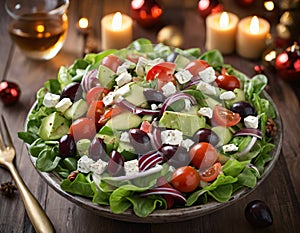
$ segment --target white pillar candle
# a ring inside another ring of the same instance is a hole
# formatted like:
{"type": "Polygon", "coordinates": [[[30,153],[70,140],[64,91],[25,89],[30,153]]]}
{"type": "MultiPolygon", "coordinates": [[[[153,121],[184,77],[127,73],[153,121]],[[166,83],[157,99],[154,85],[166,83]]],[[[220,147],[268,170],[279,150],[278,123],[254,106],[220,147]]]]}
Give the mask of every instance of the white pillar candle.
{"type": "Polygon", "coordinates": [[[270,25],[268,21],[264,19],[255,16],[251,17],[247,17],[241,20],[238,25],[237,40],[237,52],[240,56],[251,59],[259,59],[262,54],[266,48],[266,38],[270,31],[270,25]]]}
{"type": "Polygon", "coordinates": [[[239,17],[231,13],[223,12],[212,14],[206,18],[206,49],[209,50],[214,49],[218,49],[221,53],[225,54],[229,54],[235,51],[236,34],[239,17]]]}
{"type": "Polygon", "coordinates": [[[119,12],[117,12],[117,13],[104,16],[101,21],[101,28],[102,48],[103,50],[110,49],[120,49],[128,46],[132,41],[132,19],[128,16],[119,12]]]}

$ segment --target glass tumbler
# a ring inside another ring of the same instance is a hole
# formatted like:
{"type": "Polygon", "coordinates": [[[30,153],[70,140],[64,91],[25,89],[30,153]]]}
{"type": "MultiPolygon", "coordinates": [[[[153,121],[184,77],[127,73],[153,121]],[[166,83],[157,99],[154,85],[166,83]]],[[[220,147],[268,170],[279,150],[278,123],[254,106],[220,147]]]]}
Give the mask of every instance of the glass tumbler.
{"type": "Polygon", "coordinates": [[[61,49],[64,43],[67,34],[68,26],[68,18],[66,12],[69,5],[69,0],[6,0],[5,4],[5,8],[11,19],[8,28],[9,34],[14,42],[27,57],[39,60],[48,60],[54,58],[61,49]]]}

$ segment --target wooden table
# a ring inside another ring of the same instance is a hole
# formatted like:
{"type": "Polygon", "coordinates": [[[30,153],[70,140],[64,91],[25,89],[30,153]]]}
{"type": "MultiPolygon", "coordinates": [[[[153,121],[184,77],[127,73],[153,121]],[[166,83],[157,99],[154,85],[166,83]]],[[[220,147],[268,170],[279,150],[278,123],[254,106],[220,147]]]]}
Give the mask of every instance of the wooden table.
{"type": "MultiPolygon", "coordinates": [[[[6,30],[8,18],[4,11],[3,3],[0,7],[0,77],[18,83],[22,90],[21,100],[15,105],[8,107],[0,104],[0,113],[4,115],[8,122],[9,126],[17,152],[16,165],[25,182],[41,204],[50,218],[55,227],[57,232],[184,232],[283,232],[288,233],[299,232],[300,224],[300,179],[299,170],[300,166],[299,147],[300,135],[299,111],[300,89],[299,83],[290,84],[283,81],[271,70],[266,70],[269,80],[268,91],[279,109],[284,124],[282,153],[273,170],[261,186],[245,198],[224,209],[202,217],[187,221],[173,223],[153,224],[129,223],[105,218],[75,205],[59,195],[42,180],[29,159],[26,147],[17,137],[17,132],[23,130],[26,115],[35,99],[35,93],[47,79],[55,78],[60,65],[71,65],[75,58],[81,56],[81,50],[82,38],[74,31],[79,15],[88,9],[87,5],[79,7],[77,5],[79,1],[72,1],[69,11],[70,29],[66,43],[61,52],[53,60],[41,62],[27,59],[12,43],[6,30]],[[257,230],[248,223],[243,215],[246,204],[255,199],[264,200],[269,206],[273,215],[273,225],[265,229],[257,230]]],[[[167,0],[168,6],[163,19],[165,24],[177,24],[183,32],[185,41],[182,47],[199,47],[204,51],[204,41],[205,33],[202,19],[197,14],[196,8],[184,9],[176,4],[172,6],[167,0]],[[172,12],[176,13],[176,17],[172,17],[172,12]]],[[[11,199],[0,193],[0,232],[35,232],[24,209],[19,193],[17,191],[11,199]]],[[[99,26],[101,15],[120,9],[126,12],[129,8],[129,1],[117,1],[113,6],[107,1],[91,1],[98,7],[92,7],[88,15],[93,18],[94,26],[99,26]]],[[[253,67],[260,62],[246,60],[235,55],[225,56],[225,62],[230,63],[250,76],[254,75],[253,67]]],[[[157,29],[146,30],[134,24],[134,38],[146,37],[155,42],[157,29]]],[[[4,169],[0,167],[0,183],[11,181],[11,175],[4,169]]],[[[99,30],[95,30],[95,37],[99,37],[99,30]]],[[[252,14],[248,10],[240,15],[252,14]]]]}

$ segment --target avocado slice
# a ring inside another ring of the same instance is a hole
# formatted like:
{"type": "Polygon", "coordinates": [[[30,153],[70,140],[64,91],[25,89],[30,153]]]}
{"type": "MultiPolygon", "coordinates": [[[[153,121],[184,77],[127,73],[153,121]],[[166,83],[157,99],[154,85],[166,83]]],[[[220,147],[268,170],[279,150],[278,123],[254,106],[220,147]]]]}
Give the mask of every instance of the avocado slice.
{"type": "Polygon", "coordinates": [[[59,112],[54,112],[49,115],[43,119],[38,133],[39,137],[45,141],[48,140],[56,140],[60,138],[69,132],[69,121],[58,113],[59,112]]]}
{"type": "Polygon", "coordinates": [[[187,64],[191,62],[192,61],[183,55],[179,54],[178,54],[176,58],[175,59],[174,63],[176,64],[176,70],[179,71],[180,69],[184,69],[185,68],[187,64]]]}
{"type": "Polygon", "coordinates": [[[212,127],[211,130],[215,132],[219,137],[220,140],[217,146],[219,146],[227,144],[232,138],[232,134],[230,130],[229,129],[229,128],[222,126],[214,126],[216,127],[212,127]]]}
{"type": "Polygon", "coordinates": [[[130,112],[124,112],[122,113],[117,115],[111,118],[105,125],[115,130],[127,130],[131,128],[136,128],[141,124],[142,120],[142,118],[130,112]]]}
{"type": "Polygon", "coordinates": [[[104,87],[108,89],[112,89],[115,84],[115,72],[109,68],[103,65],[99,65],[98,72],[98,78],[100,83],[102,87],[104,87]]]}
{"type": "Polygon", "coordinates": [[[159,122],[159,126],[173,129],[177,129],[181,131],[184,135],[189,136],[193,136],[196,131],[200,128],[206,127],[205,126],[206,122],[205,117],[194,114],[178,112],[169,111],[165,111],[159,122]]]}
{"type": "Polygon", "coordinates": [[[81,99],[77,101],[68,109],[66,111],[64,114],[64,115],[67,119],[71,119],[73,120],[77,119],[82,116],[86,113],[88,109],[88,105],[86,101],[82,99],[81,99]]]}
{"type": "Polygon", "coordinates": [[[134,83],[130,83],[130,90],[124,97],[127,101],[135,105],[136,106],[140,107],[141,106],[145,107],[147,105],[147,101],[144,95],[144,88],[134,83]]]}

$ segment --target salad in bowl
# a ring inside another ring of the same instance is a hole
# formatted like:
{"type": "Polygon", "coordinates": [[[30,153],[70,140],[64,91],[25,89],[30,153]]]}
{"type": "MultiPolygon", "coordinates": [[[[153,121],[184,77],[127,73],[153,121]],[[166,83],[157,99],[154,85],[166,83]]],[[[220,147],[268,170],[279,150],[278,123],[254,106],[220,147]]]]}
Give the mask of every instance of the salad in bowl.
{"type": "Polygon", "coordinates": [[[229,203],[240,190],[252,190],[266,174],[266,167],[275,160],[274,152],[278,114],[270,98],[266,96],[263,90],[267,84],[266,76],[259,74],[250,79],[230,65],[225,64],[219,51],[214,50],[201,54],[198,48],[185,49],[171,48],[162,44],[153,45],[149,40],[141,38],[135,41],[126,48],[118,50],[113,49],[94,54],[88,54],[83,59],[78,59],[69,67],[60,67],[57,79],[48,80],[37,93],[37,100],[29,113],[25,130],[17,135],[28,144],[29,152],[35,166],[40,172],[55,175],[59,180],[59,188],[70,195],[83,197],[93,204],[106,207],[113,214],[121,214],[129,210],[139,217],[146,217],[163,210],[191,209],[196,206],[205,206],[211,203],[229,203]]]}

